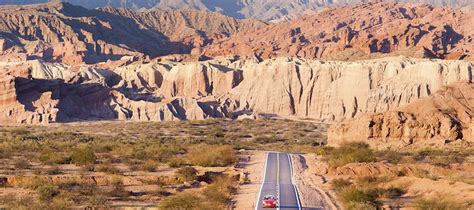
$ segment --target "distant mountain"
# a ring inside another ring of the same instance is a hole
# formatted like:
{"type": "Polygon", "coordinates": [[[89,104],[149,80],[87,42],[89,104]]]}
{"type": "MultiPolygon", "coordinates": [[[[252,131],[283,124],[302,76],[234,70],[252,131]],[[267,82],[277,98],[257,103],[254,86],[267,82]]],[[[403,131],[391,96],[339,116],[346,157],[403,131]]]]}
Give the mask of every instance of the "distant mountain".
{"type": "MultiPolygon", "coordinates": [[[[124,56],[152,57],[174,54],[190,54],[194,48],[198,48],[212,41],[213,38],[222,38],[243,30],[255,29],[267,25],[259,20],[240,20],[217,13],[211,13],[185,9],[172,11],[155,10],[140,12],[124,8],[118,9],[109,7],[92,10],[66,3],[56,3],[40,4],[20,6],[0,6],[0,61],[33,59],[40,58],[47,61],[70,63],[94,63],[103,61],[119,59],[124,56]]],[[[199,49],[195,53],[199,55],[199,49]]]]}
{"type": "Polygon", "coordinates": [[[432,5],[386,2],[375,2],[329,9],[313,14],[294,19],[288,22],[274,24],[258,29],[235,34],[231,37],[220,40],[215,40],[212,44],[205,47],[202,51],[206,57],[215,57],[233,55],[241,57],[252,57],[257,56],[263,59],[290,56],[294,56],[312,59],[325,59],[346,60],[363,59],[399,55],[410,57],[449,59],[465,59],[474,60],[474,10],[468,9],[453,9],[430,6],[432,5]]]}
{"type": "MultiPolygon", "coordinates": [[[[148,9],[152,8],[169,9],[179,9],[181,8],[196,9],[204,11],[215,11],[220,12],[225,15],[231,16],[237,18],[253,18],[266,21],[286,19],[301,15],[308,11],[317,10],[327,7],[367,2],[372,0],[63,0],[73,4],[80,5],[87,8],[93,8],[109,6],[114,7],[123,7],[135,9],[148,9]]],[[[473,0],[399,0],[399,2],[427,3],[439,6],[449,6],[456,7],[471,6],[474,4],[473,0]]],[[[45,2],[48,0],[1,0],[0,4],[24,4],[45,2]]]]}

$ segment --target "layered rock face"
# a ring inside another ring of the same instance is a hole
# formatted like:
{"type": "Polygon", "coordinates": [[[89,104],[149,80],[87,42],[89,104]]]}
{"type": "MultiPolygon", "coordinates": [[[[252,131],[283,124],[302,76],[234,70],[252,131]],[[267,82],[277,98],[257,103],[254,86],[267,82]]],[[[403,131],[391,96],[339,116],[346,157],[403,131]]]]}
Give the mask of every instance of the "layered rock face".
{"type": "MultiPolygon", "coordinates": [[[[163,56],[177,53],[190,54],[194,48],[199,47],[208,42],[214,37],[224,37],[241,30],[265,26],[263,22],[252,20],[238,20],[218,14],[187,10],[179,11],[164,11],[136,12],[131,10],[106,8],[95,10],[88,10],[84,8],[66,3],[50,3],[45,4],[22,6],[0,6],[0,60],[5,61],[19,61],[41,59],[51,62],[59,62],[71,64],[94,63],[110,60],[118,60],[125,56],[134,56],[139,58],[163,56]]],[[[199,55],[200,51],[193,53],[199,55]]]]}
{"type": "Polygon", "coordinates": [[[355,62],[309,60],[294,58],[281,58],[262,61],[255,59],[240,60],[228,59],[184,63],[172,62],[153,62],[145,64],[131,64],[111,71],[89,66],[71,66],[33,61],[0,65],[11,72],[21,69],[27,69],[29,74],[17,76],[3,85],[4,104],[16,103],[15,96],[27,111],[50,110],[51,115],[50,122],[101,119],[110,119],[152,121],[198,119],[213,117],[228,117],[235,118],[243,114],[253,113],[288,118],[309,118],[331,122],[353,119],[367,113],[380,113],[393,110],[428,96],[450,84],[459,81],[472,81],[473,62],[413,59],[399,57],[355,62]],[[41,106],[30,106],[38,99],[45,101],[49,97],[52,103],[48,105],[42,102],[41,106]],[[37,107],[50,107],[43,110],[37,107]]]}
{"type": "Polygon", "coordinates": [[[356,119],[341,123],[334,126],[329,130],[329,144],[336,145],[348,141],[367,141],[374,145],[381,145],[404,146],[409,144],[426,143],[427,139],[435,143],[439,143],[443,144],[462,139],[472,141],[474,137],[473,133],[474,129],[473,119],[474,115],[474,86],[472,83],[460,82],[441,89],[430,97],[422,99],[401,108],[389,112],[365,115],[356,119]]]}
{"type": "Polygon", "coordinates": [[[217,41],[203,49],[203,54],[209,57],[236,55],[243,57],[256,55],[261,58],[270,58],[282,56],[294,56],[311,59],[318,58],[341,60],[354,60],[367,59],[386,56],[402,55],[410,57],[425,58],[456,59],[473,60],[474,39],[474,9],[458,9],[440,8],[427,5],[397,3],[382,1],[374,1],[364,4],[338,8],[326,9],[315,14],[307,15],[286,23],[274,24],[255,30],[243,32],[217,41]]]}

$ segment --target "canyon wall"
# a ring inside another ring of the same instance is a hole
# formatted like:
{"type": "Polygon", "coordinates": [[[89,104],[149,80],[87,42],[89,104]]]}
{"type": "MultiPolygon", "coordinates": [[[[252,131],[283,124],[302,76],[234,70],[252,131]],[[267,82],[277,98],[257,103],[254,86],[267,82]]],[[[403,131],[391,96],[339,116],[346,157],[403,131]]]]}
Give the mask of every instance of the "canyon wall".
{"type": "MultiPolygon", "coordinates": [[[[23,81],[15,86],[17,95],[25,95],[29,90],[43,93],[52,92],[53,100],[59,100],[59,120],[87,119],[91,118],[145,120],[157,121],[173,119],[202,119],[210,117],[229,117],[234,118],[244,113],[256,113],[288,118],[310,118],[323,121],[334,122],[352,119],[367,113],[380,113],[393,110],[431,95],[444,87],[457,81],[472,81],[473,63],[464,61],[447,61],[396,57],[382,59],[352,62],[307,60],[296,58],[279,58],[260,61],[256,58],[244,60],[223,59],[200,62],[179,63],[175,62],[154,62],[143,64],[131,64],[111,71],[89,66],[72,66],[34,61],[2,64],[3,68],[14,70],[23,69],[28,71],[28,76],[17,77],[15,81],[23,81]],[[23,85],[35,85],[35,88],[25,89],[23,85]],[[173,117],[163,114],[163,108],[167,110],[173,117]],[[185,114],[189,108],[190,115],[185,114]]],[[[4,85],[5,95],[12,95],[11,85],[4,85]]]]}

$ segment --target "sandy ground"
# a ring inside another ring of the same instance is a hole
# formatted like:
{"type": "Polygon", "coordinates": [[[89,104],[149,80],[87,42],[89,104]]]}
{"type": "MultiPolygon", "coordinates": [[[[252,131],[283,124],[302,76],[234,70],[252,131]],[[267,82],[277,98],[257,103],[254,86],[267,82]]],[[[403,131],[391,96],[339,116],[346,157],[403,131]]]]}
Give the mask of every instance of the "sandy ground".
{"type": "Polygon", "coordinates": [[[315,165],[318,163],[307,163],[307,161],[312,161],[316,158],[306,158],[305,155],[299,155],[293,154],[292,157],[294,175],[294,179],[297,185],[300,198],[302,203],[303,209],[315,209],[334,210],[343,209],[337,201],[334,194],[329,190],[329,185],[325,177],[317,175],[315,165]]]}
{"type": "Polygon", "coordinates": [[[266,153],[265,151],[247,151],[251,157],[251,161],[243,163],[243,169],[239,169],[243,172],[249,173],[249,178],[252,182],[249,184],[240,185],[234,198],[235,202],[235,209],[240,210],[248,210],[255,209],[256,201],[258,196],[259,190],[263,180],[263,171],[265,163],[266,153]]]}

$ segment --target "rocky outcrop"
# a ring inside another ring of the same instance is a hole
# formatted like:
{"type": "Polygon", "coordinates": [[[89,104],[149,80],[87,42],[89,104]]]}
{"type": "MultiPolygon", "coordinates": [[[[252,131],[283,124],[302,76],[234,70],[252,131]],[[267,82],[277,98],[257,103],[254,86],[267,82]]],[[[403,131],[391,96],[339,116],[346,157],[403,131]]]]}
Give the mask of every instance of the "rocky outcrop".
{"type": "Polygon", "coordinates": [[[395,3],[388,1],[369,1],[368,3],[338,8],[326,9],[314,14],[310,14],[284,23],[274,24],[258,29],[239,33],[227,38],[214,41],[212,45],[203,48],[203,55],[210,57],[237,55],[241,57],[256,56],[264,59],[285,56],[294,56],[312,59],[317,58],[341,60],[356,60],[398,55],[421,58],[460,59],[474,60],[472,53],[474,49],[473,39],[474,33],[472,22],[474,22],[474,9],[461,9],[439,8],[427,5],[395,3]]]}
{"type": "Polygon", "coordinates": [[[224,37],[241,30],[257,28],[266,24],[255,20],[238,20],[215,13],[208,13],[191,10],[175,11],[151,11],[139,12],[123,9],[104,8],[95,10],[91,10],[65,3],[53,3],[23,6],[0,6],[0,60],[5,61],[15,61],[41,59],[51,62],[59,62],[71,64],[96,63],[109,60],[118,60],[124,56],[135,56],[143,59],[178,53],[185,54],[190,54],[193,49],[202,46],[214,38],[224,37]]]}
{"type": "Polygon", "coordinates": [[[443,144],[463,139],[470,141],[474,138],[473,134],[474,100],[474,86],[472,83],[460,82],[443,88],[428,98],[424,98],[390,112],[365,115],[353,120],[341,123],[334,126],[329,130],[329,138],[328,142],[334,146],[346,141],[367,141],[375,145],[379,144],[399,146],[403,146],[411,144],[424,143],[429,140],[433,140],[434,143],[443,144]]]}
{"type": "MultiPolygon", "coordinates": [[[[232,59],[223,59],[199,62],[153,62],[145,64],[130,64],[111,71],[92,66],[73,66],[36,61],[2,64],[0,67],[12,70],[25,69],[29,71],[28,75],[21,75],[10,81],[16,84],[5,83],[4,104],[14,103],[13,92],[22,104],[34,104],[31,100],[51,98],[52,104],[48,106],[44,104],[32,107],[51,107],[47,110],[58,109],[57,113],[51,111],[51,121],[69,121],[93,119],[112,119],[150,121],[200,119],[212,117],[226,117],[237,118],[241,115],[256,114],[260,116],[271,116],[287,118],[311,118],[322,121],[333,122],[348,120],[362,116],[367,113],[380,113],[392,111],[426,97],[457,81],[472,81],[473,63],[462,61],[448,61],[420,59],[392,58],[352,62],[307,60],[296,58],[281,58],[262,61],[255,59],[240,60],[232,59]]],[[[400,114],[400,122],[411,116],[400,114]]],[[[29,108],[33,111],[41,109],[29,108]]]]}

